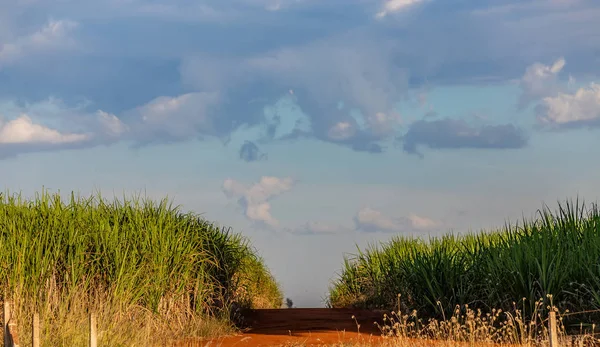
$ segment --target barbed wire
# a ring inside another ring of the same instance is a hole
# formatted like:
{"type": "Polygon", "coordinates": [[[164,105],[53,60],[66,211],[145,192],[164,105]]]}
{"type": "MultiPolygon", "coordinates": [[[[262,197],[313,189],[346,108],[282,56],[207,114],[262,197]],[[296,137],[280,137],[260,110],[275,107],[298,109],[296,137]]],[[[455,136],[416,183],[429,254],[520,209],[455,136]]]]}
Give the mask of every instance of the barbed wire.
{"type": "Polygon", "coordinates": [[[600,309],[597,309],[593,310],[588,310],[576,312],[570,312],[562,314],[558,314],[562,317],[572,316],[574,315],[590,313],[600,313],[600,309]]]}

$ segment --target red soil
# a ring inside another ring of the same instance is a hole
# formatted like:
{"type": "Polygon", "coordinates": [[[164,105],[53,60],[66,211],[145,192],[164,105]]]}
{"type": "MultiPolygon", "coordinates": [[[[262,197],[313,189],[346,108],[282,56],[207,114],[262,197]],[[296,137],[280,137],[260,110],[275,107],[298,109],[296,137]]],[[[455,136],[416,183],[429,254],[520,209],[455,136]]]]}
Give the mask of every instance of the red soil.
{"type": "MultiPolygon", "coordinates": [[[[173,347],[236,346],[325,346],[329,345],[344,346],[351,346],[357,343],[361,346],[374,346],[383,345],[403,347],[473,347],[473,344],[448,341],[437,341],[414,339],[405,339],[399,340],[382,338],[379,328],[374,322],[382,324],[385,311],[377,311],[346,309],[303,308],[301,309],[271,309],[249,310],[243,314],[245,325],[249,327],[242,333],[236,336],[222,337],[210,340],[194,340],[178,341],[173,347]]],[[[498,346],[491,343],[475,343],[480,347],[491,347],[498,346]]]]}
{"type": "Polygon", "coordinates": [[[384,312],[346,309],[323,309],[303,308],[301,309],[269,309],[248,311],[244,315],[245,323],[250,327],[245,332],[237,336],[225,337],[207,341],[181,342],[177,347],[208,346],[275,346],[299,344],[308,346],[317,345],[327,345],[354,342],[361,342],[374,345],[381,340],[381,334],[374,322],[378,321],[381,325],[384,312]]]}

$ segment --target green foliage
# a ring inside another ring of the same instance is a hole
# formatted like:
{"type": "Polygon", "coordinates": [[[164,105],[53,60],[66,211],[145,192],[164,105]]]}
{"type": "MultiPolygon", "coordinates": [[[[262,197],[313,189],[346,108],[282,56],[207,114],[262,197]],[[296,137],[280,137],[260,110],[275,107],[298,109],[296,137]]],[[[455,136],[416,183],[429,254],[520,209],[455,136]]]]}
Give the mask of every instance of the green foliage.
{"type": "Polygon", "coordinates": [[[546,206],[538,212],[538,218],[513,225],[508,224],[499,231],[475,234],[456,235],[450,234],[425,241],[417,238],[397,237],[379,247],[371,246],[350,258],[344,258],[344,269],[329,292],[330,307],[343,307],[347,306],[390,309],[397,306],[400,293],[403,310],[417,310],[422,316],[439,317],[451,315],[456,305],[465,305],[486,310],[493,308],[508,310],[513,309],[516,302],[524,310],[525,314],[533,312],[539,298],[552,299],[555,306],[561,310],[579,311],[600,309],[600,212],[595,204],[589,207],[578,201],[560,204],[558,210],[553,213],[546,206]]]}
{"type": "Polygon", "coordinates": [[[159,317],[214,317],[227,320],[232,304],[251,307],[256,297],[261,298],[261,307],[280,307],[283,294],[261,260],[243,237],[209,222],[192,213],[183,213],[166,199],[158,202],[140,198],[106,201],[100,195],[87,198],[76,197],[73,193],[68,201],[63,201],[59,195],[43,192],[30,201],[18,195],[3,194],[0,198],[0,295],[17,303],[26,311],[35,310],[53,315],[78,301],[85,309],[103,309],[107,305],[120,314],[142,309],[159,317]]]}

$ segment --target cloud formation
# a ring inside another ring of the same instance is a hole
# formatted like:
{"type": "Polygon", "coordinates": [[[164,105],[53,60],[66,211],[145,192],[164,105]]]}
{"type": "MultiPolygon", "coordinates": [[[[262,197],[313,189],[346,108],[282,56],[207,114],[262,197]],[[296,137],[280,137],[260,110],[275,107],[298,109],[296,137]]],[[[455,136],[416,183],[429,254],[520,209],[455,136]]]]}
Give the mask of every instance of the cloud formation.
{"type": "Polygon", "coordinates": [[[69,20],[50,20],[46,25],[37,31],[28,35],[15,38],[13,41],[0,44],[0,70],[4,67],[12,64],[27,56],[50,51],[61,48],[65,49],[73,46],[75,42],[69,35],[78,25],[77,22],[69,20]]]}
{"type": "Polygon", "coordinates": [[[76,121],[80,129],[57,127],[58,132],[92,132],[95,143],[123,140],[141,145],[215,137],[226,143],[238,129],[250,129],[257,136],[239,149],[242,160],[254,160],[257,151],[253,144],[302,138],[316,139],[358,151],[377,153],[387,150],[400,131],[407,131],[404,149],[415,154],[418,144],[435,148],[518,148],[524,141],[512,125],[479,127],[446,123],[415,123],[404,129],[397,107],[406,99],[408,89],[415,86],[462,83],[479,84],[489,80],[507,81],[521,78],[522,93],[519,103],[523,106],[538,100],[546,110],[539,111],[540,118],[557,117],[557,102],[547,99],[569,94],[560,87],[559,76],[565,69],[564,53],[569,60],[569,73],[581,74],[597,56],[600,43],[592,40],[578,40],[580,33],[600,30],[598,4],[587,1],[508,1],[500,5],[491,0],[468,4],[422,0],[343,1],[289,0],[233,0],[227,3],[193,3],[183,0],[146,2],[138,0],[76,3],[50,0],[0,3],[0,67],[4,83],[0,88],[0,97],[38,100],[50,94],[73,100],[82,96],[98,103],[93,110],[86,109],[76,121]],[[304,115],[265,116],[265,109],[284,97],[292,101],[304,115]],[[449,131],[438,140],[422,138],[437,125],[449,131]],[[40,14],[61,13],[71,19],[40,21],[40,14]],[[376,22],[371,16],[377,12],[382,18],[411,10],[410,15],[376,22]],[[62,59],[47,59],[49,52],[63,52],[62,59]],[[320,30],[310,29],[313,19],[319,17],[320,30]],[[467,136],[455,136],[456,128],[466,128],[467,136]],[[33,61],[24,68],[17,63],[27,57],[33,61]],[[80,47],[74,55],[65,48],[80,47]],[[120,35],[125,27],[128,37],[120,35]],[[154,31],[158,20],[161,30],[154,31]],[[480,132],[491,138],[488,142],[480,132]]]}
{"type": "MultiPolygon", "coordinates": [[[[293,89],[293,96],[301,110],[308,118],[308,124],[291,128],[283,138],[309,137],[346,146],[359,151],[380,151],[381,146],[379,142],[388,139],[399,126],[399,117],[395,111],[395,104],[402,93],[406,91],[408,84],[406,71],[394,63],[391,51],[398,45],[392,40],[385,40],[385,44],[376,39],[365,37],[365,32],[353,31],[339,35],[317,40],[301,45],[286,46],[239,59],[214,57],[203,55],[185,59],[181,69],[183,82],[198,90],[219,90],[226,95],[241,96],[250,101],[249,94],[257,85],[271,87],[253,98],[275,100],[282,96],[282,91],[293,89]],[[345,106],[339,107],[341,101],[345,106]]],[[[254,115],[248,111],[242,112],[228,112],[231,117],[244,117],[251,126],[265,122],[261,115],[254,115]]],[[[289,124],[274,124],[278,128],[289,124]]],[[[241,118],[234,118],[239,122],[241,118]]]]}
{"type": "Polygon", "coordinates": [[[134,131],[135,140],[142,143],[155,142],[166,142],[176,140],[185,140],[205,135],[220,136],[224,134],[228,134],[228,130],[223,130],[218,118],[215,109],[220,100],[218,93],[196,92],[172,97],[166,96],[157,97],[145,104],[125,113],[125,119],[131,124],[134,131]]]}
{"type": "Polygon", "coordinates": [[[327,235],[340,234],[349,231],[347,227],[319,222],[308,222],[294,229],[289,229],[288,232],[299,235],[309,235],[313,236],[318,235],[327,235]]]}
{"type": "Polygon", "coordinates": [[[31,104],[4,103],[0,105],[4,112],[0,112],[0,144],[2,144],[2,157],[10,157],[25,153],[53,150],[90,148],[94,146],[112,143],[130,138],[130,127],[114,114],[99,110],[92,112],[88,110],[86,105],[68,106],[60,99],[51,98],[31,104]]]}
{"type": "Polygon", "coordinates": [[[463,148],[486,149],[513,149],[522,148],[527,145],[528,141],[524,131],[512,124],[496,125],[473,126],[469,124],[464,120],[446,118],[432,121],[424,120],[420,120],[415,122],[410,125],[407,132],[398,139],[403,143],[403,150],[411,154],[416,154],[422,157],[423,155],[418,149],[419,146],[425,146],[432,149],[458,149],[463,148]]]}
{"type": "Polygon", "coordinates": [[[6,120],[0,119],[0,158],[5,158],[12,157],[21,153],[54,150],[77,148],[88,146],[93,139],[92,135],[88,133],[82,133],[62,132],[53,128],[34,122],[30,116],[25,113],[16,118],[11,120],[6,120]]]}
{"type": "Polygon", "coordinates": [[[108,113],[99,109],[96,113],[95,121],[97,122],[97,126],[93,127],[100,133],[112,140],[118,139],[130,131],[130,127],[122,122],[116,115],[108,113]]]}
{"type": "Polygon", "coordinates": [[[370,207],[364,207],[358,211],[352,219],[353,223],[352,227],[343,225],[320,222],[308,222],[298,227],[291,229],[286,229],[289,233],[299,235],[309,235],[313,236],[322,235],[326,235],[343,234],[357,231],[369,233],[379,232],[390,233],[417,232],[438,230],[444,224],[429,218],[410,213],[405,217],[392,217],[370,207]]]}
{"type": "Polygon", "coordinates": [[[518,104],[519,108],[522,108],[526,106],[531,102],[550,96],[554,96],[563,89],[558,79],[558,75],[563,69],[566,63],[565,58],[560,58],[551,65],[545,65],[538,62],[531,65],[527,68],[520,82],[520,86],[522,91],[518,104]]]}
{"type": "Polygon", "coordinates": [[[48,144],[52,145],[70,143],[76,143],[88,140],[89,136],[85,134],[62,133],[54,129],[49,128],[42,125],[33,123],[30,117],[22,114],[19,118],[5,122],[0,122],[0,144],[48,144]]]}
{"type": "Polygon", "coordinates": [[[376,18],[382,18],[392,13],[399,12],[407,9],[421,3],[425,2],[427,0],[386,0],[383,4],[381,11],[376,14],[376,18]]]}
{"type": "Polygon", "coordinates": [[[553,128],[600,127],[600,84],[592,83],[587,87],[582,87],[572,94],[566,93],[560,93],[554,97],[545,97],[537,108],[537,114],[538,120],[542,126],[553,128]]]}
{"type": "MultiPolygon", "coordinates": [[[[39,141],[36,148],[27,148],[27,152],[51,149],[50,142],[39,140],[47,138],[47,132],[42,133],[33,119],[52,119],[57,128],[52,131],[71,133],[70,129],[76,129],[75,133],[85,133],[86,141],[71,141],[81,144],[80,148],[122,141],[131,142],[134,147],[146,145],[213,137],[227,142],[232,132],[245,123],[236,124],[233,120],[221,116],[220,104],[221,100],[218,93],[193,92],[174,96],[163,96],[157,97],[142,105],[125,111],[119,116],[100,109],[93,110],[92,104],[88,102],[73,106],[67,105],[63,100],[52,98],[29,104],[6,103],[5,108],[11,110],[12,115],[8,117],[5,125],[13,132],[17,124],[23,132],[27,121],[27,127],[38,130],[29,132],[32,141],[39,141]],[[22,118],[18,114],[32,115],[36,117],[22,118]]],[[[247,160],[267,158],[265,153],[253,152],[254,148],[247,144],[242,153],[247,160]]],[[[26,149],[22,147],[13,147],[5,150],[13,155],[18,154],[26,149]]]]}
{"type": "Polygon", "coordinates": [[[396,218],[388,216],[379,211],[369,207],[365,207],[358,211],[354,218],[354,223],[357,230],[367,232],[389,232],[394,233],[431,230],[441,227],[441,223],[432,220],[428,218],[416,215],[411,213],[408,217],[400,218],[396,218]]]}
{"type": "Polygon", "coordinates": [[[260,181],[249,186],[232,179],[227,179],[223,182],[222,189],[225,195],[231,199],[237,199],[237,203],[243,208],[246,218],[254,222],[273,228],[279,226],[279,221],[270,214],[271,206],[270,201],[274,198],[292,189],[295,181],[291,178],[280,178],[272,176],[262,176],[260,181]]]}

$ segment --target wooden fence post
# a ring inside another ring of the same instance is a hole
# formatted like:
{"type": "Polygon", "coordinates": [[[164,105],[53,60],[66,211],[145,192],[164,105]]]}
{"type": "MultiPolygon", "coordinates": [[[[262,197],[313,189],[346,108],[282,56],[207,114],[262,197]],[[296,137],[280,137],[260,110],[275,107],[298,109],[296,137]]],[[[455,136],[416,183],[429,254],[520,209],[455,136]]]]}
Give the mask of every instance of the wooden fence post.
{"type": "Polygon", "coordinates": [[[10,311],[10,302],[5,300],[4,302],[3,313],[3,331],[4,341],[3,343],[4,347],[10,347],[11,341],[10,342],[10,337],[8,323],[10,319],[11,312],[10,311]]]}
{"type": "Polygon", "coordinates": [[[96,325],[97,325],[95,313],[91,311],[90,316],[90,347],[97,347],[97,330],[96,325]]]}
{"type": "Polygon", "coordinates": [[[557,327],[556,316],[556,312],[552,311],[549,314],[548,330],[549,334],[549,343],[550,347],[559,347],[558,338],[557,327]]]}
{"type": "Polygon", "coordinates": [[[40,330],[39,315],[36,311],[33,316],[32,323],[32,347],[39,347],[40,345],[40,330]]]}
{"type": "Polygon", "coordinates": [[[3,316],[4,332],[4,347],[19,347],[19,342],[18,337],[16,317],[12,314],[10,301],[5,301],[4,304],[3,316]]]}

